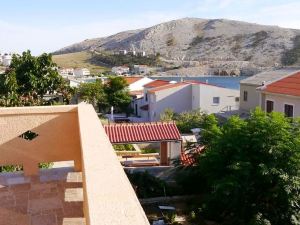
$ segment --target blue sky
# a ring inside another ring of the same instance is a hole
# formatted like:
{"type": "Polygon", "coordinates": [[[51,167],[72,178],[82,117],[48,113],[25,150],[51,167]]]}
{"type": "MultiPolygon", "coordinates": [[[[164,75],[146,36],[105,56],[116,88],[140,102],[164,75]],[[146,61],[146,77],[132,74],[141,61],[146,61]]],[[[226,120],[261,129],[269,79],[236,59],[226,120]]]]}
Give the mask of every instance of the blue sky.
{"type": "Polygon", "coordinates": [[[121,31],[146,27],[170,20],[186,17],[211,18],[225,18],[270,25],[278,25],[283,27],[296,28],[300,29],[300,0],[104,0],[9,0],[1,2],[0,7],[0,51],[11,52],[19,52],[29,49],[35,54],[39,54],[43,52],[50,52],[73,43],[81,41],[85,39],[110,35],[121,31]]]}

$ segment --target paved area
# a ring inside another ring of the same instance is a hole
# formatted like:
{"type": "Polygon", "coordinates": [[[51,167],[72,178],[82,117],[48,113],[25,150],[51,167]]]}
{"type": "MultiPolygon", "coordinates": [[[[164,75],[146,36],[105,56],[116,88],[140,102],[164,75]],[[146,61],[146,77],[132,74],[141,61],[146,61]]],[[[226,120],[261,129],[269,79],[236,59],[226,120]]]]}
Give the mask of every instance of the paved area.
{"type": "Polygon", "coordinates": [[[22,173],[14,173],[0,174],[0,225],[84,225],[83,206],[82,179],[81,173],[73,172],[73,168],[56,168],[48,170],[41,170],[40,176],[24,177],[22,173]]]}

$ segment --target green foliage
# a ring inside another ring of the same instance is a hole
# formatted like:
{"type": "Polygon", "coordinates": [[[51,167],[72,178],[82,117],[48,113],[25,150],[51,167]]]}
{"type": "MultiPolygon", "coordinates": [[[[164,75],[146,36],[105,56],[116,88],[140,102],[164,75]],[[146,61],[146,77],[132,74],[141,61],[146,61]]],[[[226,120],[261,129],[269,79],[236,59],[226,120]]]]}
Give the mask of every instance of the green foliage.
{"type": "Polygon", "coordinates": [[[78,88],[78,93],[81,99],[88,103],[94,105],[92,106],[97,106],[101,105],[102,106],[107,104],[106,101],[106,97],[104,91],[103,85],[101,81],[100,80],[96,80],[96,82],[86,83],[81,83],[79,87],[78,88]]]}
{"type": "Polygon", "coordinates": [[[142,154],[158,153],[159,151],[159,149],[152,149],[148,148],[146,149],[141,149],[142,154]]]}
{"type": "Polygon", "coordinates": [[[206,152],[198,157],[198,166],[181,170],[181,184],[188,185],[187,179],[195,181],[193,190],[203,194],[203,204],[199,206],[202,215],[208,219],[214,220],[223,224],[240,225],[238,224],[251,225],[265,224],[280,225],[299,224],[300,214],[299,200],[300,182],[299,176],[300,168],[300,121],[287,119],[281,113],[272,113],[267,115],[262,111],[258,109],[247,120],[243,120],[237,117],[232,117],[224,126],[218,127],[211,117],[210,122],[205,130],[202,138],[206,145],[206,152]],[[187,174],[186,179],[182,178],[187,174]]]}
{"type": "Polygon", "coordinates": [[[127,65],[131,68],[133,68],[133,65],[141,65],[156,66],[160,64],[159,56],[156,56],[152,55],[144,57],[140,56],[135,56],[127,54],[128,55],[121,55],[115,54],[117,55],[106,53],[103,53],[99,54],[95,54],[92,59],[96,62],[101,62],[111,66],[118,66],[127,65]]]}
{"type": "Polygon", "coordinates": [[[124,112],[129,113],[130,109],[129,106],[131,102],[131,97],[130,97],[128,89],[128,85],[126,81],[123,77],[110,77],[108,82],[104,85],[104,93],[106,94],[107,102],[109,106],[113,106],[117,112],[124,112]]]}
{"type": "Polygon", "coordinates": [[[130,112],[129,106],[131,102],[131,98],[128,91],[128,85],[123,77],[109,77],[108,81],[103,85],[99,79],[93,83],[84,83],[80,85],[77,91],[78,95],[85,101],[89,103],[99,107],[99,111],[104,112],[109,111],[111,106],[114,106],[115,111],[120,112],[130,112]]]}
{"type": "MultiPolygon", "coordinates": [[[[6,166],[0,166],[0,173],[7,172],[14,172],[23,171],[23,166],[21,165],[10,165],[6,166]]],[[[39,168],[43,169],[47,169],[52,168],[53,164],[54,163],[39,163],[39,168]]]]}
{"type": "Polygon", "coordinates": [[[118,145],[117,144],[113,145],[113,146],[116,151],[135,151],[135,150],[132,144],[122,144],[118,145]]]}
{"type": "Polygon", "coordinates": [[[300,35],[297,35],[294,39],[294,44],[292,49],[288,50],[283,53],[282,58],[281,60],[283,65],[292,65],[296,63],[297,63],[300,58],[300,35]]]}
{"type": "Polygon", "coordinates": [[[55,68],[56,64],[52,62],[52,55],[44,53],[41,56],[35,57],[31,55],[30,51],[26,51],[21,55],[13,55],[12,62],[9,68],[4,75],[0,77],[0,106],[18,106],[41,105],[48,104],[43,98],[45,94],[53,94],[60,89],[63,82],[61,75],[60,76],[55,68]]]}
{"type": "Polygon", "coordinates": [[[191,133],[191,129],[194,128],[198,128],[202,126],[203,119],[205,118],[205,114],[203,113],[199,110],[194,110],[190,111],[181,113],[175,117],[176,124],[181,133],[191,133]]]}
{"type": "Polygon", "coordinates": [[[146,171],[147,172],[127,173],[128,178],[133,186],[135,190],[138,197],[141,198],[147,198],[164,196],[166,190],[166,194],[168,192],[169,188],[165,182],[151,175],[146,171]]]}
{"type": "Polygon", "coordinates": [[[173,109],[169,108],[166,108],[162,114],[160,116],[160,120],[163,122],[168,122],[173,121],[175,117],[175,113],[174,113],[173,109]]]}

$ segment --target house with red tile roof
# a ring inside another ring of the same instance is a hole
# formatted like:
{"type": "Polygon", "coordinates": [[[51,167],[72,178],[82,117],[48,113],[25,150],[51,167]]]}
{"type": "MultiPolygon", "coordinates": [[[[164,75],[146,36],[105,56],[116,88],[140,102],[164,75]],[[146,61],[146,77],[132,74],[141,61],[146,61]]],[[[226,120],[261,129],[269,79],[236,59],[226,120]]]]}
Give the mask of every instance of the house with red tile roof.
{"type": "Polygon", "coordinates": [[[263,85],[257,89],[260,91],[261,108],[267,112],[271,112],[273,111],[280,112],[284,113],[287,117],[300,117],[300,71],[287,76],[286,76],[271,83],[263,85]]]}
{"type": "MultiPolygon", "coordinates": [[[[239,91],[225,88],[197,81],[185,81],[181,82],[169,82],[163,85],[152,85],[152,88],[145,88],[144,99],[144,104],[141,108],[141,116],[147,121],[160,121],[160,115],[164,112],[166,108],[171,108],[176,113],[180,113],[185,111],[196,110],[200,109],[205,112],[209,113],[218,113],[227,108],[237,109],[239,106],[239,91]]],[[[151,83],[145,86],[149,87],[151,83]]]]}

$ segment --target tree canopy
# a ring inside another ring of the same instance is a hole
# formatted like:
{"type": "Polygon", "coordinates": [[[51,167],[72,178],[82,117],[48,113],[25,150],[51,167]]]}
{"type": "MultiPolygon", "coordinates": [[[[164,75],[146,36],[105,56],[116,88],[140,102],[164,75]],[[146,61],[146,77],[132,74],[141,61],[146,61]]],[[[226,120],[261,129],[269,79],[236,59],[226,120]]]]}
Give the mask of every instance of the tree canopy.
{"type": "Polygon", "coordinates": [[[128,91],[128,85],[125,79],[121,77],[109,77],[108,81],[103,84],[100,80],[99,80],[94,83],[83,83],[79,86],[78,91],[80,98],[87,102],[99,107],[99,111],[105,112],[109,110],[112,105],[116,111],[121,112],[128,112],[129,106],[131,102],[131,98],[128,91]]]}
{"type": "Polygon", "coordinates": [[[209,119],[201,140],[206,144],[206,151],[198,157],[197,165],[179,172],[180,176],[179,183],[194,192],[203,194],[203,204],[195,211],[199,218],[207,218],[223,224],[240,225],[279,225],[300,224],[300,204],[299,200],[300,182],[300,125],[299,120],[292,120],[279,113],[268,114],[258,109],[246,121],[234,116],[220,128],[213,118],[209,119]],[[193,190],[190,189],[193,184],[193,190]]]}
{"type": "Polygon", "coordinates": [[[47,54],[45,53],[38,57],[32,56],[30,51],[22,52],[22,55],[13,55],[12,62],[10,66],[7,70],[4,75],[0,77],[0,105],[4,106],[41,105],[45,103],[43,98],[45,94],[53,94],[60,89],[62,89],[63,81],[62,77],[58,74],[55,63],[53,63],[51,54],[47,54]]]}

